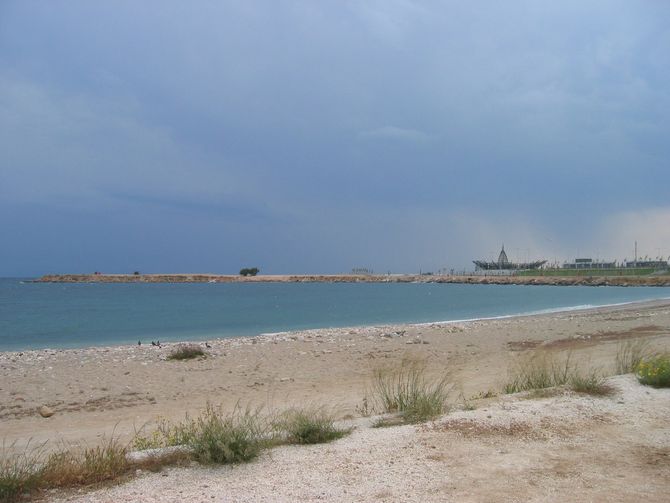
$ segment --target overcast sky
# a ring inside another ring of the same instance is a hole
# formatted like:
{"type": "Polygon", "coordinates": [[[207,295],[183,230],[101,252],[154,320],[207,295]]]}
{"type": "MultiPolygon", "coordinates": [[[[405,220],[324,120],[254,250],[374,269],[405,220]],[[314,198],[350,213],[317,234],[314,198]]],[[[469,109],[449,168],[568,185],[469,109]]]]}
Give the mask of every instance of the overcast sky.
{"type": "Polygon", "coordinates": [[[1,0],[0,15],[0,276],[35,275],[50,272],[234,272],[254,265],[266,273],[345,272],[356,266],[396,272],[472,267],[471,259],[496,257],[502,242],[512,259],[632,258],[635,239],[643,256],[670,255],[670,3],[664,0],[416,2],[407,0],[353,1],[59,1],[1,0]]]}

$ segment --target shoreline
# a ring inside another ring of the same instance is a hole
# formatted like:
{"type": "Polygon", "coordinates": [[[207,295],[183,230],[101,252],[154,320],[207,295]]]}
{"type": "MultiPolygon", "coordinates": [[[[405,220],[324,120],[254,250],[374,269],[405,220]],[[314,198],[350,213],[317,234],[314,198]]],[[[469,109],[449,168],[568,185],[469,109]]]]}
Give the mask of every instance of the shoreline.
{"type": "MultiPolygon", "coordinates": [[[[166,340],[161,346],[172,347],[182,344],[201,344],[207,342],[217,342],[279,337],[283,337],[297,333],[317,333],[321,331],[343,331],[375,329],[380,330],[388,330],[427,327],[438,325],[455,325],[491,321],[539,317],[568,313],[599,313],[603,311],[640,307],[641,308],[670,306],[670,296],[656,299],[641,300],[599,305],[582,305],[543,309],[543,310],[502,315],[449,320],[439,320],[420,322],[406,322],[319,327],[304,328],[274,332],[266,332],[250,335],[238,335],[229,337],[189,338],[174,340],[166,340]]],[[[23,354],[33,352],[74,351],[124,348],[128,349],[138,347],[138,344],[128,343],[114,344],[88,345],[69,347],[51,346],[19,350],[0,350],[0,356],[4,354],[23,354]]]]}
{"type": "Polygon", "coordinates": [[[650,276],[547,276],[540,275],[532,276],[505,276],[478,274],[464,275],[418,275],[414,274],[370,275],[339,274],[327,275],[262,275],[245,277],[236,275],[178,273],[178,274],[64,274],[47,275],[27,281],[35,283],[241,283],[302,283],[306,282],[327,283],[445,283],[470,284],[527,285],[572,286],[653,286],[657,287],[670,286],[670,274],[650,276]]]}
{"type": "Polygon", "coordinates": [[[574,352],[575,361],[589,361],[593,367],[610,368],[621,340],[644,338],[656,349],[670,349],[670,301],[657,300],[623,305],[464,322],[383,325],[293,331],[279,334],[209,340],[206,358],[183,361],[167,360],[167,356],[177,342],[158,347],[147,345],[119,345],[66,349],[50,348],[20,352],[0,352],[0,420],[3,424],[3,440],[21,449],[31,442],[96,442],[114,435],[124,441],[145,425],[154,426],[158,418],[181,420],[186,413],[195,418],[209,403],[231,411],[237,404],[280,409],[306,403],[334,407],[340,417],[360,415],[360,405],[367,395],[375,369],[398,365],[407,359],[424,361],[429,375],[439,375],[447,369],[460,395],[465,399],[502,388],[511,362],[522,353],[536,349],[574,352]],[[55,412],[51,418],[40,417],[38,409],[45,405],[55,412]]]}

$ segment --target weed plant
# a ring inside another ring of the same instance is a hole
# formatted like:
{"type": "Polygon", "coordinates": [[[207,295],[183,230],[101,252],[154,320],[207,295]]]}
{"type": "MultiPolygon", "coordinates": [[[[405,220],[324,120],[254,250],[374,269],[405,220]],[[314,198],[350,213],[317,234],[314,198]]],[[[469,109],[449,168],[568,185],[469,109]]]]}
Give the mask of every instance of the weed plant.
{"type": "Polygon", "coordinates": [[[163,418],[159,420],[157,428],[147,435],[142,432],[135,432],[135,436],[132,443],[134,449],[139,450],[155,449],[160,448],[176,446],[187,446],[191,444],[196,432],[197,422],[190,419],[187,415],[185,420],[180,423],[174,424],[163,418]]]}

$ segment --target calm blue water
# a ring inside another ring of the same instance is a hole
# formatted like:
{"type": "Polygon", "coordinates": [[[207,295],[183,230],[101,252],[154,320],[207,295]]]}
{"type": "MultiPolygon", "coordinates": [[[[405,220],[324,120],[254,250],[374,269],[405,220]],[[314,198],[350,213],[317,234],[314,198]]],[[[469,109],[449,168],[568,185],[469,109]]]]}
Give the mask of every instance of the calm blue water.
{"type": "Polygon", "coordinates": [[[0,279],[0,350],[16,350],[134,343],[155,340],[167,341],[239,336],[298,329],[391,323],[455,320],[500,316],[582,306],[593,306],[670,297],[670,288],[569,287],[435,284],[348,284],[344,283],[236,284],[50,284],[22,283],[17,279],[0,279]]]}

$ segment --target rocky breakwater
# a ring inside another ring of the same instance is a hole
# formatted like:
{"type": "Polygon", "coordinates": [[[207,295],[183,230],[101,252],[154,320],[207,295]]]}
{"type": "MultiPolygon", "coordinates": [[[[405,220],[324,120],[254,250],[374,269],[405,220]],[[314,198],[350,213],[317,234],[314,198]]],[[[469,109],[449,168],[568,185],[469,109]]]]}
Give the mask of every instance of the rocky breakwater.
{"type": "Polygon", "coordinates": [[[659,287],[670,286],[670,275],[662,276],[542,276],[455,276],[443,278],[437,278],[436,282],[479,284],[495,284],[528,285],[573,286],[619,286],[623,287],[632,286],[654,286],[659,287]]]}
{"type": "Polygon", "coordinates": [[[69,283],[220,283],[243,282],[311,282],[338,283],[438,283],[520,285],[587,286],[670,286],[670,275],[628,276],[530,276],[440,275],[262,275],[251,277],[232,275],[202,274],[140,274],[136,275],[112,274],[64,274],[60,275],[46,275],[33,281],[38,282],[69,283]]]}

